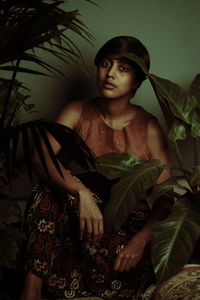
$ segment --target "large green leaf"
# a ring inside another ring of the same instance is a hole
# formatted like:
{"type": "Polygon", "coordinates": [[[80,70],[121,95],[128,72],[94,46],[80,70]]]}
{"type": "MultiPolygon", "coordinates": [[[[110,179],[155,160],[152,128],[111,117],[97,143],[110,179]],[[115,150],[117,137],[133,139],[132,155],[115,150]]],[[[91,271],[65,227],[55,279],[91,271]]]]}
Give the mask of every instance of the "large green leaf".
{"type": "Polygon", "coordinates": [[[125,57],[135,62],[149,79],[152,85],[161,107],[166,118],[167,123],[171,129],[171,124],[175,121],[174,117],[180,119],[187,124],[191,126],[191,134],[195,137],[200,136],[200,103],[197,99],[199,99],[200,89],[200,78],[199,73],[191,84],[190,93],[189,94],[177,84],[173,82],[168,80],[149,73],[146,67],[142,61],[139,57],[132,53],[128,53],[125,57]]]}
{"type": "Polygon", "coordinates": [[[186,263],[188,263],[194,248],[195,243],[200,235],[200,210],[195,206],[193,201],[186,194],[177,201],[172,209],[171,213],[168,218],[161,222],[156,223],[153,229],[152,252],[152,261],[154,268],[155,273],[158,283],[162,282],[168,279],[172,276],[176,274],[186,263]]]}
{"type": "Polygon", "coordinates": [[[192,176],[191,174],[190,180],[191,186],[195,188],[196,190],[200,190],[200,166],[198,165],[196,165],[193,169],[192,176]]]}
{"type": "Polygon", "coordinates": [[[141,160],[137,157],[128,153],[120,153],[112,152],[98,158],[97,161],[99,168],[99,172],[101,173],[109,179],[113,179],[114,178],[119,177],[126,171],[130,170],[136,165],[141,163],[141,160]]]}
{"type": "MultiPolygon", "coordinates": [[[[136,165],[140,163],[141,163],[140,159],[137,157],[128,153],[123,153],[111,152],[109,153],[96,158],[96,163],[97,163],[96,167],[99,173],[103,174],[103,175],[109,179],[113,179],[119,177],[123,174],[123,172],[130,170],[136,165]]],[[[70,170],[73,174],[79,174],[83,173],[87,170],[80,167],[82,166],[76,164],[77,163],[73,161],[69,161],[68,157],[65,156],[63,152],[59,153],[58,158],[66,168],[70,170]]],[[[95,171],[94,167],[90,166],[89,167],[90,172],[91,171],[95,171]]]]}
{"type": "Polygon", "coordinates": [[[184,123],[178,122],[180,121],[175,121],[172,126],[169,132],[168,136],[170,141],[175,142],[177,140],[185,140],[187,137],[187,135],[185,127],[183,124],[184,123]]]}
{"type": "Polygon", "coordinates": [[[135,206],[140,200],[143,197],[146,190],[151,187],[155,184],[156,180],[166,166],[162,165],[159,160],[153,160],[147,161],[135,166],[132,170],[124,173],[120,179],[120,181],[111,187],[111,192],[110,199],[104,210],[104,219],[108,229],[110,231],[114,230],[124,223],[129,213],[133,210],[135,206]]]}
{"type": "Polygon", "coordinates": [[[149,74],[148,70],[144,62],[140,57],[133,53],[128,53],[124,55],[124,57],[130,60],[131,60],[138,65],[144,74],[148,76],[149,74]]]}
{"type": "Polygon", "coordinates": [[[152,192],[148,197],[148,202],[151,207],[153,206],[155,202],[162,194],[170,192],[169,193],[169,195],[171,190],[174,191],[174,189],[182,190],[188,192],[190,192],[190,188],[189,190],[186,186],[179,184],[175,177],[172,177],[159,184],[156,184],[152,191],[152,192]]]}
{"type": "Polygon", "coordinates": [[[159,101],[161,103],[168,108],[169,107],[171,112],[173,116],[180,119],[187,124],[191,126],[191,134],[195,137],[200,135],[200,105],[196,98],[192,95],[190,95],[179,86],[176,84],[166,79],[161,78],[152,74],[147,74],[153,86],[159,101]]]}
{"type": "Polygon", "coordinates": [[[195,96],[196,98],[199,102],[200,104],[200,74],[197,74],[193,81],[192,82],[190,86],[190,94],[195,96]]]}

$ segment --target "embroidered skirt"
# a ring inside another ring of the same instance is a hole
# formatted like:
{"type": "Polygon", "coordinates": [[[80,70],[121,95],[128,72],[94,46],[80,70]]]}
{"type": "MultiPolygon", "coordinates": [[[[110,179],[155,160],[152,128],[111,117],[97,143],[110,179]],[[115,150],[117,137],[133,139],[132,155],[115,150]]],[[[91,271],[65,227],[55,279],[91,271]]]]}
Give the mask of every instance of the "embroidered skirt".
{"type": "MultiPolygon", "coordinates": [[[[45,286],[45,292],[51,299],[62,298],[71,299],[78,297],[98,296],[104,299],[134,299],[140,299],[139,295],[154,281],[154,276],[150,258],[150,245],[146,246],[143,257],[137,265],[128,272],[113,272],[114,262],[120,247],[126,244],[129,239],[140,230],[149,217],[151,213],[149,209],[142,211],[133,211],[128,218],[126,224],[111,235],[105,235],[98,244],[91,246],[86,246],[84,242],[79,240],[79,230],[78,205],[74,198],[65,192],[49,185],[41,184],[34,191],[34,196],[32,202],[28,203],[27,208],[25,225],[27,240],[26,272],[30,272],[42,278],[45,286]]],[[[102,209],[103,206],[101,198],[95,196],[98,206],[102,209]]]]}

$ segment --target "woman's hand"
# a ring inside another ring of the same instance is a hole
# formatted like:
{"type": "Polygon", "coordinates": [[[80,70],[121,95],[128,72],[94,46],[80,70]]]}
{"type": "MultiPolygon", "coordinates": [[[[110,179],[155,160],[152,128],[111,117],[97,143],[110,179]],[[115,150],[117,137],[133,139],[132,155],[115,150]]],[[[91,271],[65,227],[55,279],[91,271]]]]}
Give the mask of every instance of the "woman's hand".
{"type": "Polygon", "coordinates": [[[140,260],[143,254],[145,246],[146,246],[146,240],[139,235],[135,235],[120,251],[115,261],[114,268],[115,271],[123,272],[124,271],[128,271],[132,268],[136,266],[136,265],[140,260]]]}
{"type": "Polygon", "coordinates": [[[80,239],[86,238],[87,243],[88,242],[99,242],[104,232],[103,219],[102,213],[101,212],[94,200],[93,194],[88,190],[81,190],[79,193],[79,206],[80,228],[80,239]]]}

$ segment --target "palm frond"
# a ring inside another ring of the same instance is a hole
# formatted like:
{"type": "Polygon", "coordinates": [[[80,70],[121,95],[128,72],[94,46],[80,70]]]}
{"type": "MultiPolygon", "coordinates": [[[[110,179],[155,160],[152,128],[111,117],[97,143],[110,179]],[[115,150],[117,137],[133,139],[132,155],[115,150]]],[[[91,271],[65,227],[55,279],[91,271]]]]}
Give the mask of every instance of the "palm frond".
{"type": "Polygon", "coordinates": [[[48,140],[46,133],[50,133],[57,141],[61,146],[63,150],[70,158],[74,160],[84,168],[87,169],[89,164],[93,166],[95,170],[96,168],[95,159],[91,151],[78,134],[77,134],[71,129],[63,125],[46,121],[37,120],[21,124],[15,127],[6,128],[1,130],[0,135],[1,140],[3,141],[0,146],[0,154],[3,153],[6,160],[6,166],[8,179],[11,180],[11,179],[16,167],[16,159],[17,151],[19,143],[19,139],[22,138],[22,142],[24,151],[24,161],[26,166],[28,170],[28,174],[31,176],[32,171],[31,164],[31,150],[30,152],[31,143],[30,139],[31,139],[40,159],[41,163],[49,178],[51,178],[49,172],[44,154],[41,143],[43,141],[56,168],[62,177],[62,174],[58,164],[56,156],[48,140]]]}

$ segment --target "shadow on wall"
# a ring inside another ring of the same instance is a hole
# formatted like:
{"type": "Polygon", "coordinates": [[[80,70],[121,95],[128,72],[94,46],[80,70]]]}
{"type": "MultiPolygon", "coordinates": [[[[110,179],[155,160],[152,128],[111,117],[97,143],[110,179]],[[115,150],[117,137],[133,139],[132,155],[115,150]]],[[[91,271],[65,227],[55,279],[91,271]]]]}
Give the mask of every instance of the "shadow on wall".
{"type": "Polygon", "coordinates": [[[62,108],[69,103],[73,101],[86,99],[94,97],[98,94],[97,91],[95,79],[95,75],[91,74],[84,74],[83,71],[77,68],[73,68],[73,70],[68,71],[66,79],[54,80],[47,82],[46,94],[45,98],[48,99],[48,105],[45,104],[45,110],[42,108],[40,108],[42,114],[44,118],[50,120],[54,120],[62,108]]]}

